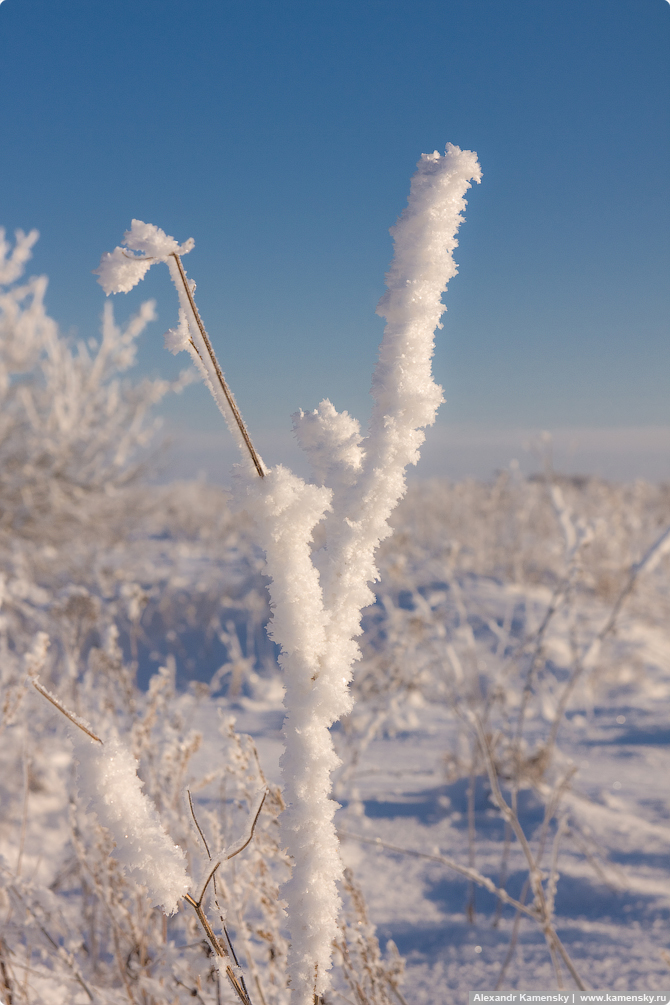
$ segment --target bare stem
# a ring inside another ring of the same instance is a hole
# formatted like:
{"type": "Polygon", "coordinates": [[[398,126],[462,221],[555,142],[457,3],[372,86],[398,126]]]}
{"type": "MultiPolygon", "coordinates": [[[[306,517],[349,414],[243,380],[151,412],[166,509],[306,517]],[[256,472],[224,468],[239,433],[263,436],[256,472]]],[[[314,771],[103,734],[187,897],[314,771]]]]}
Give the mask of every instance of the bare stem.
{"type": "Polygon", "coordinates": [[[190,790],[187,790],[188,799],[192,817],[199,834],[202,840],[208,857],[210,861],[212,857],[210,851],[207,841],[197,819],[194,808],[190,790]]]}
{"type": "Polygon", "coordinates": [[[496,886],[494,882],[476,870],[461,865],[455,860],[447,856],[425,853],[401,847],[385,842],[378,838],[366,837],[345,831],[339,830],[337,835],[405,855],[425,859],[443,864],[464,876],[468,879],[482,886],[500,898],[504,902],[538,922],[538,912],[513,898],[503,889],[496,886]]]}
{"type": "Polygon", "coordinates": [[[61,712],[66,718],[99,744],[103,745],[103,741],[94,733],[73,713],[69,711],[60,703],[58,699],[44,688],[35,678],[32,682],[37,691],[61,712]]]}
{"type": "MultiPolygon", "coordinates": [[[[251,1005],[251,1003],[244,979],[241,973],[237,976],[230,961],[234,961],[235,968],[240,969],[238,961],[218,904],[216,885],[216,873],[224,859],[219,858],[211,869],[203,886],[200,896],[197,902],[189,893],[184,898],[194,909],[199,920],[216,955],[229,961],[226,965],[226,975],[241,1001],[246,1005],[251,1005]],[[202,904],[210,880],[214,883],[215,899],[228,948],[216,937],[202,909],[202,904]]],[[[234,849],[224,860],[229,861],[246,848],[253,838],[256,824],[267,795],[267,789],[263,794],[250,825],[246,840],[234,849]]],[[[191,814],[208,856],[211,863],[212,859],[208,843],[197,819],[190,791],[187,790],[191,814]]],[[[260,983],[256,980],[261,999],[263,999],[260,983]]]]}
{"type": "Polygon", "coordinates": [[[265,472],[251,441],[250,437],[236,403],[224,377],[223,373],[216,357],[201,319],[179,255],[175,252],[173,256],[177,264],[181,280],[195,320],[214,369],[222,391],[248,450],[252,461],[258,474],[261,478],[265,477],[265,472]]]}

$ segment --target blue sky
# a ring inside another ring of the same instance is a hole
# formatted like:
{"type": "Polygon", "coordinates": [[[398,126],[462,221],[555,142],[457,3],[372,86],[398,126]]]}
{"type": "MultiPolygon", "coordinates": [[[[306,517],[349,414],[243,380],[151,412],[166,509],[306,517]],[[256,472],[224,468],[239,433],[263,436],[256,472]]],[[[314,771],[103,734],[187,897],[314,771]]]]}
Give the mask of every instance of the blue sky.
{"type": "MultiPolygon", "coordinates": [[[[324,395],[364,420],[369,412],[368,388],[383,324],[374,312],[392,250],[388,229],[403,208],[416,159],[449,141],[479,152],[484,182],[472,191],[458,251],[460,274],[451,282],[434,364],[447,397],[435,443],[448,441],[449,431],[565,430],[670,427],[668,307],[670,116],[670,4],[665,0],[485,0],[344,0],[338,1],[118,0],[113,4],[84,0],[5,0],[0,5],[0,220],[8,229],[37,227],[42,235],[30,267],[50,276],[48,307],[65,331],[95,334],[104,296],[91,275],[102,251],[113,249],[134,216],[156,224],[181,240],[193,235],[197,247],[184,263],[198,284],[198,305],[248,423],[260,436],[285,435],[296,407],[313,407],[324,395]]],[[[154,269],[135,292],[114,298],[121,319],[149,296],[157,297],[159,318],[141,344],[141,372],[171,374],[183,364],[163,351],[161,334],[176,319],[176,302],[166,274],[154,269]]],[[[218,416],[202,389],[192,389],[165,411],[172,429],[218,436],[218,416]]]]}

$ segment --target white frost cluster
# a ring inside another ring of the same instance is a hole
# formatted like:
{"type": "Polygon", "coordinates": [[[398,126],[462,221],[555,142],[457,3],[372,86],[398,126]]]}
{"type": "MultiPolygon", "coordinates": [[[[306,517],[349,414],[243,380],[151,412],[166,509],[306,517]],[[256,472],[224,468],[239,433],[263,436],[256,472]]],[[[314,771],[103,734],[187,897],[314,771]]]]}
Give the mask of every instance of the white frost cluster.
{"type": "Polygon", "coordinates": [[[157,262],[166,262],[169,256],[176,254],[182,255],[191,251],[195,243],[191,237],[181,245],[158,227],[138,220],[132,220],[130,229],[124,233],[124,246],[117,246],[112,253],[103,253],[98,269],[93,272],[99,276],[98,281],[107,295],[113,293],[128,292],[142,280],[150,267],[157,262]]]}
{"type": "Polygon", "coordinates": [[[308,484],[280,466],[240,487],[246,507],[255,517],[266,554],[273,613],[270,634],[280,646],[286,689],[282,769],[287,810],[282,817],[283,838],[294,861],[293,875],[284,890],[291,934],[289,970],[295,1003],[307,1005],[326,990],[340,904],[336,884],[342,872],[333,817],[336,805],[330,797],[332,769],[338,765],[328,728],[351,708],[349,684],[358,649],[361,609],[375,599],[367,584],[379,578],[373,557],[380,542],[391,533],[387,519],[405,491],[405,467],[418,460],[424,427],[433,423],[443,393],[430,374],[435,332],[445,308],[440,298],[457,267],[452,257],[470,183],[482,178],[476,155],[449,144],[443,157],[436,152],[422,157],[412,182],[408,206],[392,230],[396,250],[387,278],[388,290],[377,311],[388,320],[371,389],[376,400],[369,435],[363,439],[357,422],[325,400],[311,413],[299,412],[294,418],[297,439],[311,460],[317,484],[308,484]],[[314,554],[311,540],[316,524],[323,523],[326,543],[314,554]]]}
{"type": "Polygon", "coordinates": [[[15,282],[24,272],[25,263],[32,257],[32,247],[39,238],[39,232],[35,229],[31,230],[27,235],[20,229],[15,232],[15,244],[13,250],[6,240],[4,228],[0,228],[0,286],[5,286],[15,282]]]}
{"type": "Polygon", "coordinates": [[[208,338],[192,298],[196,284],[188,278],[178,257],[190,252],[195,245],[192,237],[181,245],[155,225],[133,220],[129,231],[124,234],[125,247],[116,247],[113,252],[103,254],[97,271],[98,281],[108,295],[112,293],[128,292],[141,281],[153,263],[162,262],[167,264],[179,298],[179,320],[176,329],[169,329],[165,335],[165,346],[173,355],[185,350],[189,353],[204,382],[213,396],[244,459],[251,471],[256,469],[250,463],[245,442],[235,415],[237,407],[230,389],[223,390],[224,376],[212,359],[207,343],[208,338]],[[188,285],[189,295],[183,283],[188,285]]]}
{"type": "Polygon", "coordinates": [[[154,905],[161,905],[167,914],[175,913],[179,901],[189,890],[184,853],[171,839],[162,826],[156,807],[142,790],[143,784],[137,774],[137,763],[131,751],[117,738],[110,739],[102,745],[87,739],[79,729],[73,728],[71,734],[78,763],[77,777],[81,795],[99,821],[110,833],[116,845],[114,856],[129,876],[146,887],[154,905]]]}

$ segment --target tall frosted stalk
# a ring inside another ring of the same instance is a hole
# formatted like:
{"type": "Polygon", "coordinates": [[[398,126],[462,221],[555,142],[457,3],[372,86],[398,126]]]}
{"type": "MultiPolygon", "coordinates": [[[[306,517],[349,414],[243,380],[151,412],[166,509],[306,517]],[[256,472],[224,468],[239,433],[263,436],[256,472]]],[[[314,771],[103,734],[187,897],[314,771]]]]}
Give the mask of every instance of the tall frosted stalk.
{"type": "MultiPolygon", "coordinates": [[[[343,874],[333,816],[337,807],[331,796],[331,772],[339,764],[328,729],[352,707],[349,686],[358,651],[361,609],[375,599],[368,584],[378,579],[374,552],[391,531],[387,519],[405,491],[405,468],[418,460],[425,427],[433,423],[443,396],[431,373],[435,331],[445,310],[441,297],[457,268],[453,258],[467,190],[482,177],[475,153],[448,144],[445,154],[423,154],[411,183],[408,205],[393,229],[394,255],[386,280],[387,290],[377,309],[387,322],[372,385],[374,406],[369,433],[364,439],[357,421],[325,400],[312,412],[295,414],[294,424],[298,440],[312,462],[315,483],[307,483],[281,465],[268,469],[251,464],[237,482],[238,501],[254,516],[266,558],[273,614],[268,632],[279,645],[285,688],[284,752],[281,763],[286,810],[282,816],[282,835],[293,862],[292,876],[284,888],[291,942],[288,967],[294,1005],[311,1005],[327,988],[340,905],[337,884],[343,874]],[[315,552],[312,533],[319,522],[324,524],[325,545],[315,552]]],[[[132,288],[154,260],[168,261],[180,295],[180,325],[165,338],[171,351],[192,350],[202,328],[186,278],[176,274],[181,255],[192,248],[192,241],[181,247],[157,228],[135,221],[126,236],[126,248],[143,253],[140,259],[119,248],[102,260],[99,279],[108,293],[132,288]]],[[[240,444],[249,449],[229,402],[222,401],[216,374],[197,352],[194,358],[240,444]]]]}

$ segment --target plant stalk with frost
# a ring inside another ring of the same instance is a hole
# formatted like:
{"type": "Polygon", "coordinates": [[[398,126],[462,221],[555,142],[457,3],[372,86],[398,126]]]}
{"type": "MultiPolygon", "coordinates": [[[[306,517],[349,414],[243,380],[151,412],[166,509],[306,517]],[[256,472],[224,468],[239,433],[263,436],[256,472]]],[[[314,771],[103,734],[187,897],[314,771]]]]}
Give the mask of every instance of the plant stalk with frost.
{"type": "Polygon", "coordinates": [[[118,736],[113,736],[105,743],[92,729],[89,723],[69,710],[40,682],[37,670],[43,665],[49,640],[45,633],[38,633],[33,648],[27,659],[30,680],[37,691],[60,711],[71,722],[70,733],[78,766],[77,777],[81,797],[115,842],[115,857],[122,869],[136,881],[144,885],[153,903],[161,905],[167,914],[173,914],[177,909],[179,899],[187,895],[189,880],[186,870],[184,852],[170,838],[163,826],[155,806],[142,790],[143,784],[137,773],[137,763],[131,751],[118,736]]]}
{"type": "Polygon", "coordinates": [[[482,177],[475,153],[448,144],[445,154],[422,155],[412,182],[408,205],[393,229],[394,257],[386,279],[388,288],[377,309],[387,322],[371,387],[375,403],[369,433],[364,439],[357,421],[325,400],[311,413],[298,412],[293,421],[298,441],[310,458],[316,478],[311,485],[280,465],[266,471],[248,442],[228,400],[221,399],[223,377],[217,363],[210,366],[200,348],[204,331],[179,256],[192,248],[192,241],[180,246],[156,227],[135,221],[125,236],[127,250],[142,253],[141,259],[120,248],[103,257],[98,273],[106,293],[126,291],[142,278],[152,261],[167,261],[180,296],[180,326],[165,337],[169,349],[190,351],[242,449],[248,451],[259,478],[238,477],[238,498],[255,519],[266,555],[273,615],[269,633],[280,646],[286,690],[282,771],[287,808],[282,818],[283,837],[293,861],[293,876],[284,888],[291,939],[289,974],[295,1005],[309,1005],[326,990],[340,907],[337,885],[342,873],[331,792],[331,773],[338,763],[328,729],[352,707],[349,689],[353,664],[358,659],[361,610],[374,599],[368,583],[378,578],[374,557],[379,543],[391,534],[388,518],[405,491],[405,468],[417,462],[425,428],[434,422],[443,393],[430,374],[435,330],[445,309],[441,297],[457,268],[453,258],[467,190],[482,177]],[[326,541],[318,551],[313,550],[313,530],[322,522],[326,541]]]}

